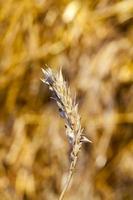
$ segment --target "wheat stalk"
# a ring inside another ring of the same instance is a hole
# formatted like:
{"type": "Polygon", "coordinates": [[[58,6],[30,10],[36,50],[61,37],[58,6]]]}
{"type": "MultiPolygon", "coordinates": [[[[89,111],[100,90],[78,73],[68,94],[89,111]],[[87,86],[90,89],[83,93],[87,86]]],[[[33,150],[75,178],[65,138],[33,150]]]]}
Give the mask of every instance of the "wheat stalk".
{"type": "Polygon", "coordinates": [[[50,90],[51,90],[53,95],[52,99],[54,99],[58,105],[60,116],[65,120],[66,134],[67,137],[72,150],[71,155],[71,163],[69,172],[67,180],[62,192],[59,198],[59,200],[63,200],[66,191],[72,178],[75,168],[80,150],[83,142],[91,142],[88,138],[83,135],[83,129],[81,126],[80,117],[78,113],[78,105],[76,102],[76,98],[72,98],[70,90],[67,83],[66,82],[63,78],[61,69],[59,73],[53,73],[53,71],[49,68],[45,69],[47,70],[42,69],[42,70],[44,74],[44,79],[41,79],[44,83],[48,85],[50,90]]]}

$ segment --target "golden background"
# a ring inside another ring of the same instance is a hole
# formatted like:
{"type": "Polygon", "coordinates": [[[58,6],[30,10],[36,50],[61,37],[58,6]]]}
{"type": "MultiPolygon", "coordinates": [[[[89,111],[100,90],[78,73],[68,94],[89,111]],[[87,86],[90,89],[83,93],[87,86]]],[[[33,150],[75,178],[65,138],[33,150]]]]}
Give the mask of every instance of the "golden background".
{"type": "Polygon", "coordinates": [[[72,1],[64,0],[5,0],[0,0],[0,200],[53,200],[58,199],[66,179],[69,168],[69,147],[65,135],[65,130],[63,121],[59,116],[57,107],[54,102],[50,98],[50,93],[47,87],[39,80],[42,76],[41,68],[46,64],[56,71],[62,68],[65,79],[69,82],[73,95],[76,91],[83,126],[86,134],[93,142],[93,144],[87,144],[83,146],[72,183],[66,195],[65,199],[70,200],[131,200],[133,197],[133,44],[133,0],[127,0],[123,1],[115,0],[76,0],[72,1]]]}

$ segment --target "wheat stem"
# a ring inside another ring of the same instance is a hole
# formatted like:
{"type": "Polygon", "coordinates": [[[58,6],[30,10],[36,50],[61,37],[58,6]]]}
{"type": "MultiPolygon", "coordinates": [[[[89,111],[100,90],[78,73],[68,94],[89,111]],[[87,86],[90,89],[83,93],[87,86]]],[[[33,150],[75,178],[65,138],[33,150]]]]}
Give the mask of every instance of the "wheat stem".
{"type": "Polygon", "coordinates": [[[73,174],[73,170],[70,170],[68,175],[67,180],[62,191],[60,195],[59,200],[63,200],[65,194],[68,188],[72,178],[73,174]]]}

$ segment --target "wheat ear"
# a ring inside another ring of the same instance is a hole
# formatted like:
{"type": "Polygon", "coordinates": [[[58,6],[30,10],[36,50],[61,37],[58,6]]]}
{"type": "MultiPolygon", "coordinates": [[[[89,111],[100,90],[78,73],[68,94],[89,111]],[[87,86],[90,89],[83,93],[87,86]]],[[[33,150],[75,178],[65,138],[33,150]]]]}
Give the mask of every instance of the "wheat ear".
{"type": "Polygon", "coordinates": [[[42,69],[42,70],[44,74],[44,79],[41,79],[44,83],[48,85],[50,90],[51,90],[53,95],[52,97],[56,102],[58,106],[59,110],[60,116],[65,120],[66,134],[67,137],[72,150],[71,155],[71,163],[69,172],[67,180],[62,192],[59,198],[59,200],[63,200],[66,191],[69,185],[73,175],[77,161],[79,152],[83,142],[91,142],[88,138],[83,135],[83,130],[81,126],[80,117],[78,113],[78,105],[76,102],[76,98],[72,98],[70,90],[66,82],[63,78],[61,69],[59,73],[53,73],[53,71],[49,68],[45,69],[47,70],[42,69]]]}

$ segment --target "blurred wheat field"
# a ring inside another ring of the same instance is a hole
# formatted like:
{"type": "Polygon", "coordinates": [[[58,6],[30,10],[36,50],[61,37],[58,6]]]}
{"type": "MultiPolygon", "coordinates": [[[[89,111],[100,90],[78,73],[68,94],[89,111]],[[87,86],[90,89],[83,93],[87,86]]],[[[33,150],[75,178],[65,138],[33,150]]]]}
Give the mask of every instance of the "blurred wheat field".
{"type": "Polygon", "coordinates": [[[77,0],[72,1],[64,0],[48,0],[20,0],[0,0],[0,7],[0,109],[0,200],[54,200],[58,198],[62,189],[69,169],[68,144],[64,133],[65,131],[62,119],[58,115],[57,108],[54,102],[50,98],[51,95],[46,86],[39,80],[42,76],[41,67],[47,64],[57,72],[62,66],[64,77],[68,82],[74,94],[76,93],[82,119],[82,124],[85,129],[85,133],[93,142],[94,144],[84,145],[82,149],[72,184],[67,193],[65,199],[70,200],[131,200],[133,197],[133,0],[83,0],[85,1],[77,0]]]}

